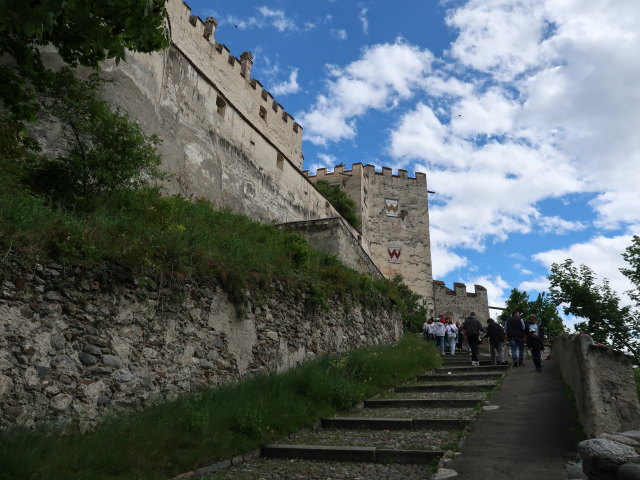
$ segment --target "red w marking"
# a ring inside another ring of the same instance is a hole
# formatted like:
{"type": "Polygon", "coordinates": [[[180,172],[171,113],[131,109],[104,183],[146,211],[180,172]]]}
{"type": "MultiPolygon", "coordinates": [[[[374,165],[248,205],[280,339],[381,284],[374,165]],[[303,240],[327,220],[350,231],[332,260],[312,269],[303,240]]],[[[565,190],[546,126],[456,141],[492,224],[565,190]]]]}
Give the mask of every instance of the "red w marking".
{"type": "Polygon", "coordinates": [[[388,249],[388,253],[390,258],[392,258],[399,259],[401,251],[400,249],[388,249]]]}

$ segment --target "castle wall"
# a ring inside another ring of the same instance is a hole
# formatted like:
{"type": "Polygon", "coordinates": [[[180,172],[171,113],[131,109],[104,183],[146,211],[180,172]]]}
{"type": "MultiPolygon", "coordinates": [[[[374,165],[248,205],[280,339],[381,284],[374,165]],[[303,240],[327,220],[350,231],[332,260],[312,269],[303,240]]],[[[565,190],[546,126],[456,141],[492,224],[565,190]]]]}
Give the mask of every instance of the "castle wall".
{"type": "Polygon", "coordinates": [[[310,244],[314,249],[334,255],[345,265],[361,273],[366,273],[377,279],[381,279],[384,277],[375,264],[362,248],[357,238],[352,234],[352,230],[345,220],[339,217],[288,223],[276,226],[300,233],[310,244]]]}
{"type": "Polygon", "coordinates": [[[466,289],[466,285],[461,283],[454,283],[454,290],[447,288],[443,281],[433,281],[434,306],[436,314],[451,314],[456,321],[462,321],[469,316],[470,312],[475,312],[478,319],[484,324],[490,316],[489,312],[487,290],[483,286],[475,285],[475,293],[468,293],[466,289]]]}
{"type": "MultiPolygon", "coordinates": [[[[194,27],[190,22],[190,9],[179,0],[170,0],[167,4],[171,22],[172,46],[167,50],[150,54],[129,53],[126,63],[105,62],[102,66],[103,75],[114,81],[105,88],[107,99],[130,113],[143,127],[147,134],[157,133],[163,141],[159,149],[163,159],[162,169],[174,175],[166,184],[167,193],[207,199],[217,208],[227,208],[262,222],[284,222],[338,216],[335,210],[298,169],[302,161],[300,149],[302,130],[269,96],[264,100],[262,87],[241,75],[239,65],[220,44],[214,45],[203,37],[203,23],[197,19],[194,27]],[[269,106],[265,121],[258,114],[260,106],[269,106]],[[225,104],[221,113],[220,102],[225,104]]],[[[35,133],[45,143],[45,150],[56,152],[56,129],[49,125],[34,126],[35,133]]],[[[50,66],[61,65],[54,48],[46,48],[43,52],[45,63],[50,66]]]]}
{"type": "Polygon", "coordinates": [[[126,270],[112,265],[92,266],[31,265],[27,270],[22,263],[8,266],[0,275],[3,280],[0,284],[0,429],[19,424],[31,427],[52,423],[60,427],[73,422],[85,428],[93,426],[111,410],[134,409],[163,400],[171,400],[183,393],[236,380],[247,375],[279,371],[322,354],[351,350],[369,345],[395,343],[403,336],[399,312],[392,308],[372,309],[354,302],[331,299],[331,311],[305,309],[305,294],[289,291],[279,283],[270,296],[259,301],[249,299],[240,318],[223,291],[215,285],[181,284],[168,288],[152,278],[133,279],[126,270]]]}
{"type": "Polygon", "coordinates": [[[387,279],[399,274],[403,276],[407,285],[414,291],[428,299],[433,297],[426,177],[424,173],[417,173],[415,178],[408,177],[406,171],[400,170],[398,175],[392,175],[391,168],[383,168],[381,172],[376,172],[374,166],[355,163],[350,170],[344,170],[344,166],[336,166],[333,172],[326,173],[326,169],[318,169],[317,174],[309,178],[314,182],[323,179],[334,185],[340,185],[356,203],[361,221],[361,231],[363,238],[367,239],[371,258],[387,279]]]}

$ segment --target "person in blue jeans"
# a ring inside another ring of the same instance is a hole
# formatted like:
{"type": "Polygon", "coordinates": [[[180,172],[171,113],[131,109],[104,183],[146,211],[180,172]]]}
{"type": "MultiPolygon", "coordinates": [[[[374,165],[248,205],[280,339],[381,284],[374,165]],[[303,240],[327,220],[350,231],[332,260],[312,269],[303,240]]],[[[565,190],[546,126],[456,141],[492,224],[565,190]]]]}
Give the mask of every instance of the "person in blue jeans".
{"type": "Polygon", "coordinates": [[[511,348],[512,358],[514,367],[520,366],[524,366],[524,352],[525,346],[524,342],[525,334],[525,324],[521,317],[520,312],[515,311],[513,315],[506,320],[504,325],[504,329],[507,335],[507,338],[511,348]]]}

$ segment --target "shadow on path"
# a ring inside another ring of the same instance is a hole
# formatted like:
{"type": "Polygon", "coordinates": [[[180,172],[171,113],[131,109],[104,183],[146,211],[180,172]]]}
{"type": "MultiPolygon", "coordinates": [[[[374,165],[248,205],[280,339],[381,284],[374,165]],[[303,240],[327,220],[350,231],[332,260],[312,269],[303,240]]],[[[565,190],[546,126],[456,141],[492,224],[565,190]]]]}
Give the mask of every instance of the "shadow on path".
{"type": "Polygon", "coordinates": [[[459,473],[456,479],[465,480],[556,480],[566,480],[566,461],[576,454],[579,437],[579,425],[565,390],[556,361],[547,359],[541,373],[536,372],[531,361],[525,366],[511,369],[502,386],[488,404],[497,405],[497,409],[484,412],[473,426],[461,450],[463,454],[444,466],[459,473]]]}

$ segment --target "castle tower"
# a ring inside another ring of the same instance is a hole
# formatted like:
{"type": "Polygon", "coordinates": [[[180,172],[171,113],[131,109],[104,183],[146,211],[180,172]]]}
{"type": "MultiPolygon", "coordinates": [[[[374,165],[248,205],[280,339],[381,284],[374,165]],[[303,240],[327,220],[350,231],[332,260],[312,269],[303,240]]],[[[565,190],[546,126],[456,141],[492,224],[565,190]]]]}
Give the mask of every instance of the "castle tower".
{"type": "Polygon", "coordinates": [[[367,239],[370,257],[386,278],[392,278],[398,274],[402,275],[406,284],[415,292],[430,300],[433,296],[426,175],[418,172],[415,177],[409,177],[406,170],[399,170],[398,175],[393,175],[391,168],[383,167],[381,172],[376,172],[374,166],[355,163],[350,170],[345,170],[343,165],[337,165],[332,173],[327,173],[325,169],[319,169],[316,176],[309,177],[311,181],[325,180],[333,185],[340,185],[356,203],[362,236],[367,239]]]}

